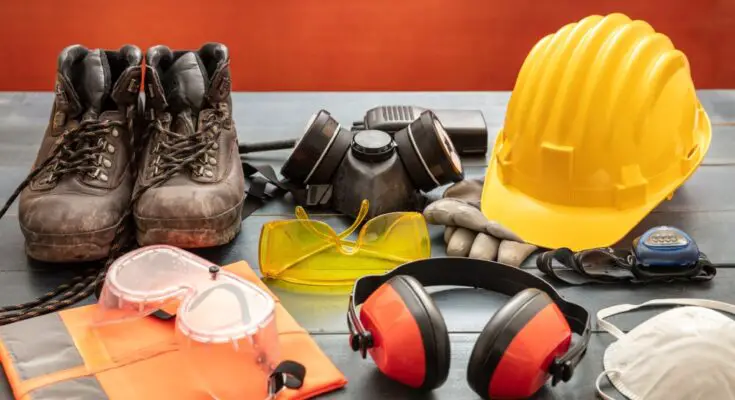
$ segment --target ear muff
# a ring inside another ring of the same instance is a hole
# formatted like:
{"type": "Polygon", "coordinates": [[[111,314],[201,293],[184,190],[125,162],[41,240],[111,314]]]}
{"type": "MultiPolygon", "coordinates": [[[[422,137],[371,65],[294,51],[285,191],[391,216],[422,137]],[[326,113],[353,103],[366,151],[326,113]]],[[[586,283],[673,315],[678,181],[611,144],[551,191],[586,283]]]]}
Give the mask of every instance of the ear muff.
{"type": "Polygon", "coordinates": [[[554,358],[566,352],[571,342],[571,330],[563,314],[547,294],[537,289],[525,289],[510,300],[491,318],[476,341],[468,364],[467,379],[471,388],[484,399],[527,398],[531,396],[541,388],[549,378],[548,369],[554,358]]]}
{"type": "Polygon", "coordinates": [[[449,371],[450,349],[448,333],[445,323],[434,302],[415,278],[403,274],[392,278],[375,291],[362,306],[360,313],[360,319],[365,329],[372,333],[373,346],[368,352],[378,368],[387,377],[411,387],[423,390],[432,390],[440,386],[446,381],[449,371]]]}
{"type": "Polygon", "coordinates": [[[303,135],[286,161],[281,169],[281,174],[292,182],[300,185],[311,184],[324,184],[328,183],[348,150],[352,141],[353,133],[345,129],[325,110],[321,110],[312,116],[308,122],[303,135]]]}
{"type": "Polygon", "coordinates": [[[394,138],[398,152],[415,186],[426,193],[439,186],[452,182],[456,182],[463,179],[463,171],[460,159],[445,129],[433,112],[426,110],[420,116],[407,127],[395,133],[394,138]]]}

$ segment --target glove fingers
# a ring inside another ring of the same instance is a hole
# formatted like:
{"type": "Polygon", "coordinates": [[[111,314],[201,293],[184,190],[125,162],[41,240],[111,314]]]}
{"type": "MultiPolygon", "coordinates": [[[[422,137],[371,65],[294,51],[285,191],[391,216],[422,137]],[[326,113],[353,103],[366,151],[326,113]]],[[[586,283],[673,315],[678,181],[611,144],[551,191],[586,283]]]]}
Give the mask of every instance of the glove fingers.
{"type": "Polygon", "coordinates": [[[516,267],[520,266],[523,261],[537,249],[537,247],[533,245],[525,243],[521,243],[507,240],[503,240],[500,244],[498,252],[498,262],[516,267]]]}
{"type": "Polygon", "coordinates": [[[499,223],[495,221],[488,221],[485,227],[485,231],[491,235],[502,240],[509,240],[518,242],[525,243],[520,237],[510,230],[499,223]]]}
{"type": "Polygon", "coordinates": [[[445,244],[448,244],[451,237],[457,228],[454,226],[448,226],[445,228],[444,235],[444,240],[445,244]]]}
{"type": "Polygon", "coordinates": [[[454,221],[456,225],[479,232],[486,232],[486,226],[488,222],[486,218],[479,209],[473,207],[467,204],[461,203],[456,206],[458,213],[454,215],[454,221]]]}
{"type": "Polygon", "coordinates": [[[456,183],[447,188],[443,195],[444,198],[456,198],[464,200],[471,203],[479,203],[482,194],[483,182],[480,180],[475,180],[470,179],[466,180],[463,180],[456,183]]]}
{"type": "Polygon", "coordinates": [[[448,241],[446,252],[448,256],[466,257],[469,253],[471,247],[477,233],[461,227],[455,230],[448,241]]]}
{"type": "Polygon", "coordinates": [[[429,224],[436,225],[454,225],[452,215],[452,208],[443,203],[445,200],[437,200],[426,207],[423,212],[424,217],[429,224]]]}
{"type": "Polygon", "coordinates": [[[468,257],[486,260],[494,261],[497,255],[500,242],[498,239],[484,233],[478,233],[474,240],[470,249],[468,257]]]}
{"type": "Polygon", "coordinates": [[[432,203],[426,207],[423,214],[428,223],[436,225],[446,225],[444,226],[454,225],[473,230],[477,232],[484,232],[487,220],[480,210],[460,200],[454,199],[441,199],[432,203]]]}

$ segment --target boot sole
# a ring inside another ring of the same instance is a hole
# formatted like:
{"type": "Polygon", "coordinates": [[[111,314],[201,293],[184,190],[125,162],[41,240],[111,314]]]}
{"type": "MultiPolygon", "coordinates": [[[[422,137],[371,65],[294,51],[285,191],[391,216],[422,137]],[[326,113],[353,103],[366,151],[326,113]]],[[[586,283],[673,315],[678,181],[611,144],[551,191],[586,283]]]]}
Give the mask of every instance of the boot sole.
{"type": "Polygon", "coordinates": [[[29,230],[21,225],[21,230],[25,237],[25,249],[27,256],[35,260],[54,263],[98,261],[107,258],[119,223],[111,227],[96,231],[77,234],[56,234],[40,233],[29,230]]]}
{"type": "Polygon", "coordinates": [[[162,219],[136,218],[136,238],[139,245],[144,246],[158,244],[164,244],[187,249],[213,247],[226,244],[232,241],[241,229],[242,203],[218,215],[208,218],[196,219],[196,223],[208,228],[181,228],[173,226],[165,226],[180,224],[186,220],[168,220],[162,219]],[[155,225],[155,227],[146,228],[141,225],[155,225]]]}

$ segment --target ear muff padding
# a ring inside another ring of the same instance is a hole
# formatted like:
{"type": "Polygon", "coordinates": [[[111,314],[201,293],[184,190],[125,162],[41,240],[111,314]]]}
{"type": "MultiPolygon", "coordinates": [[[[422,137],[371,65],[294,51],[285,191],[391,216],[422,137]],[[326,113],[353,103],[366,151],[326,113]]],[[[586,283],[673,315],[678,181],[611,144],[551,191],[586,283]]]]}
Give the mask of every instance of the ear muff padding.
{"type": "Polygon", "coordinates": [[[400,296],[415,319],[419,328],[424,346],[426,364],[424,381],[419,390],[432,390],[442,385],[448,377],[450,360],[450,348],[448,332],[443,318],[433,300],[415,278],[405,275],[399,275],[388,281],[400,296]]]}
{"type": "Polygon", "coordinates": [[[467,374],[468,383],[473,390],[483,398],[488,398],[488,388],[494,372],[509,344],[520,330],[539,312],[553,301],[543,292],[537,289],[529,288],[517,294],[498,310],[488,322],[479,336],[472,351],[468,365],[467,374]]]}

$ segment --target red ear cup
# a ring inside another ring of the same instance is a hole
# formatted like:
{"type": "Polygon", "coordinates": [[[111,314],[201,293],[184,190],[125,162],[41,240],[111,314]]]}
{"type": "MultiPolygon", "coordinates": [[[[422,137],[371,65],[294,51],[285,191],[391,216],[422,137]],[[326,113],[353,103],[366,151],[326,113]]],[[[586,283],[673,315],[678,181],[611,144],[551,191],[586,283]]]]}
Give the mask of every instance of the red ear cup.
{"type": "Polygon", "coordinates": [[[411,387],[424,390],[431,390],[437,388],[446,381],[449,370],[450,348],[446,325],[434,302],[420,283],[410,276],[400,275],[392,278],[375,291],[362,306],[360,313],[360,319],[366,330],[371,332],[374,346],[368,352],[381,372],[390,378],[411,387]]]}
{"type": "Polygon", "coordinates": [[[566,352],[571,342],[571,330],[563,314],[547,294],[537,289],[527,289],[517,294],[490,319],[475,343],[468,366],[467,377],[469,385],[477,394],[486,399],[507,399],[528,398],[540,389],[549,378],[548,369],[554,358],[566,352]]]}

